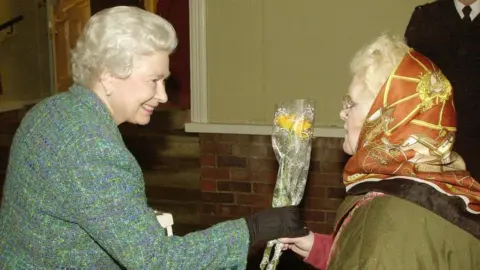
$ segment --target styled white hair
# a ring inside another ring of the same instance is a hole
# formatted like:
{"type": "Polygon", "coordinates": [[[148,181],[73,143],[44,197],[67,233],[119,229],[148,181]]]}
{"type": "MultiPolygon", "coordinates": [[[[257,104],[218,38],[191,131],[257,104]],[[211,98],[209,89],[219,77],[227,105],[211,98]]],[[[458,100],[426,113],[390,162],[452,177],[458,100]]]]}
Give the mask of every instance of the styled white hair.
{"type": "Polygon", "coordinates": [[[396,37],[385,34],[382,35],[365,47],[356,53],[350,65],[351,72],[355,75],[363,76],[366,85],[368,90],[373,96],[377,95],[393,70],[410,50],[404,40],[396,37]]]}
{"type": "Polygon", "coordinates": [[[98,79],[102,72],[107,71],[120,78],[126,78],[131,75],[134,58],[139,55],[148,55],[156,52],[165,51],[170,53],[177,47],[177,39],[175,31],[172,25],[167,21],[159,16],[136,7],[118,6],[100,11],[90,18],[78,40],[75,47],[71,52],[71,61],[72,73],[74,82],[89,87],[98,79]]]}

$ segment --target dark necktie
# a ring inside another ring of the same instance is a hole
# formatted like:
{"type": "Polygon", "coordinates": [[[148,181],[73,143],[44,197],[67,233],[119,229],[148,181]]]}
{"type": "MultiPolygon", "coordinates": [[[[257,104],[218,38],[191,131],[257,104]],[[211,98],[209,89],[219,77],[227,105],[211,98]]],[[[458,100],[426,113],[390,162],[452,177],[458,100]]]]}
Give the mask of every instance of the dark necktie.
{"type": "Polygon", "coordinates": [[[472,10],[473,9],[469,6],[465,6],[462,10],[462,11],[464,15],[463,19],[462,20],[466,22],[471,22],[470,14],[472,10]]]}

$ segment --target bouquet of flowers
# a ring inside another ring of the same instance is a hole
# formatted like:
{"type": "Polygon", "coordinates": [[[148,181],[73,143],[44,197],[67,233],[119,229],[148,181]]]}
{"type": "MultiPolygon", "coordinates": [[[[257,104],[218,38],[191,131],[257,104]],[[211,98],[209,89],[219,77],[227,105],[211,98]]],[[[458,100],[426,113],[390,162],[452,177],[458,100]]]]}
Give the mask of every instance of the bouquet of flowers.
{"type": "MultiPolygon", "coordinates": [[[[277,207],[293,205],[298,205],[303,197],[305,187],[309,168],[311,152],[313,132],[314,116],[314,102],[309,100],[300,99],[279,104],[276,109],[273,126],[272,143],[276,158],[279,163],[279,169],[277,175],[277,182],[274,190],[272,206],[277,207]]],[[[264,253],[260,268],[270,270],[276,269],[277,264],[282,252],[282,244],[275,240],[269,241],[264,253]],[[273,257],[270,261],[271,252],[274,247],[273,257]]]]}

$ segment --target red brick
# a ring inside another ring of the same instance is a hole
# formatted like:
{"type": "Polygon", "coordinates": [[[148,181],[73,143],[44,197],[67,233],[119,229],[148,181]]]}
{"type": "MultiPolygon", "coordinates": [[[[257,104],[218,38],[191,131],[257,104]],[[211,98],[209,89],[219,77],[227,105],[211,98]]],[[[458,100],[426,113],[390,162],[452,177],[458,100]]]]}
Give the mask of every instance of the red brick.
{"type": "Polygon", "coordinates": [[[252,214],[259,212],[266,209],[270,209],[271,207],[271,203],[270,205],[260,206],[252,206],[252,214]]]}
{"type": "Polygon", "coordinates": [[[323,159],[321,158],[323,154],[322,151],[325,149],[312,147],[311,152],[311,161],[314,162],[320,161],[323,159]]]}
{"type": "Polygon", "coordinates": [[[217,212],[218,205],[216,204],[209,203],[205,203],[203,204],[202,205],[202,211],[201,209],[202,214],[215,215],[218,211],[217,212]]]}
{"type": "Polygon", "coordinates": [[[236,194],[237,198],[237,203],[240,205],[264,206],[268,206],[271,205],[272,200],[272,196],[271,195],[267,195],[247,194],[236,194]]]}
{"type": "Polygon", "coordinates": [[[206,141],[207,142],[201,142],[200,145],[200,150],[202,154],[214,154],[227,155],[231,155],[232,151],[231,150],[231,144],[210,142],[206,141]]]}
{"type": "Polygon", "coordinates": [[[154,200],[160,200],[158,199],[168,200],[191,201],[201,201],[201,195],[199,189],[191,189],[171,187],[162,187],[148,186],[146,189],[146,194],[147,198],[154,200]]]}
{"type": "Polygon", "coordinates": [[[333,226],[332,224],[322,223],[311,222],[307,222],[307,227],[312,231],[318,233],[325,234],[329,234],[333,232],[333,226]]]}
{"type": "Polygon", "coordinates": [[[162,200],[156,201],[150,200],[152,201],[148,201],[148,206],[152,208],[163,212],[167,212],[172,214],[175,220],[175,224],[187,222],[190,223],[197,223],[200,214],[202,210],[202,204],[198,202],[186,202],[178,200],[162,200]]]}
{"type": "Polygon", "coordinates": [[[323,137],[319,137],[314,140],[312,147],[316,148],[325,149],[332,149],[330,148],[337,149],[343,149],[343,146],[344,138],[337,138],[323,137]]]}
{"type": "Polygon", "coordinates": [[[304,201],[304,205],[306,209],[327,210],[332,211],[336,211],[340,205],[343,200],[341,199],[322,199],[306,197],[304,201]]]}
{"type": "Polygon", "coordinates": [[[245,157],[224,156],[223,156],[217,156],[217,166],[220,167],[231,167],[244,168],[247,166],[247,162],[245,157]]]}
{"type": "Polygon", "coordinates": [[[230,172],[228,168],[212,168],[204,167],[206,168],[201,168],[201,179],[219,179],[226,180],[230,179],[230,172]]]}
{"type": "Polygon", "coordinates": [[[257,194],[273,194],[274,186],[276,185],[272,184],[258,183],[253,183],[253,192],[257,194]]]}
{"type": "Polygon", "coordinates": [[[324,222],[325,220],[325,212],[321,211],[317,211],[307,210],[308,211],[304,211],[303,216],[305,221],[308,222],[324,222]]]}
{"type": "Polygon", "coordinates": [[[304,198],[308,197],[309,198],[326,198],[326,189],[325,187],[317,186],[311,186],[307,185],[305,189],[305,191],[304,198]]]}
{"type": "Polygon", "coordinates": [[[251,158],[248,160],[249,164],[249,168],[253,171],[277,171],[278,167],[278,163],[275,159],[259,158],[251,158]]]}
{"type": "Polygon", "coordinates": [[[250,150],[249,152],[250,148],[249,145],[245,145],[235,144],[236,145],[232,145],[232,155],[238,157],[245,157],[249,156],[250,150]]]}
{"type": "Polygon", "coordinates": [[[309,171],[312,172],[321,172],[321,163],[318,161],[311,160],[309,166],[309,171]]]}
{"type": "Polygon", "coordinates": [[[344,152],[342,148],[324,148],[322,149],[318,148],[314,148],[312,152],[312,159],[317,161],[324,162],[338,162],[345,163],[348,159],[348,155],[344,152]]]}
{"type": "Polygon", "coordinates": [[[219,191],[223,191],[240,192],[251,193],[252,190],[251,185],[250,183],[246,182],[240,182],[222,181],[218,181],[217,183],[217,187],[219,191]]]}
{"type": "Polygon", "coordinates": [[[320,165],[320,172],[325,173],[342,173],[344,168],[345,164],[344,162],[333,162],[327,161],[329,162],[321,162],[320,165]]]}
{"type": "Polygon", "coordinates": [[[202,199],[204,202],[221,203],[233,203],[234,201],[234,194],[230,193],[220,193],[206,192],[202,192],[202,199]]]}
{"type": "Polygon", "coordinates": [[[329,198],[345,198],[346,194],[346,192],[345,188],[327,188],[326,197],[329,198]]]}
{"type": "Polygon", "coordinates": [[[207,180],[203,179],[199,181],[201,182],[200,183],[201,191],[213,192],[217,191],[217,181],[215,180],[207,180]]]}
{"type": "Polygon", "coordinates": [[[215,142],[217,138],[217,134],[202,133],[200,134],[199,135],[200,141],[203,142],[215,142]]]}
{"type": "Polygon", "coordinates": [[[342,177],[340,173],[325,173],[309,172],[309,176],[308,178],[307,185],[312,186],[317,186],[336,187],[343,187],[342,177]]]}
{"type": "Polygon", "coordinates": [[[226,155],[228,156],[232,154],[232,146],[231,144],[223,143],[217,143],[217,147],[216,152],[218,155],[226,155]]]}
{"type": "MultiPolygon", "coordinates": [[[[187,169],[192,169],[197,170],[200,166],[200,160],[198,157],[174,156],[168,156],[170,157],[154,155],[156,153],[147,153],[145,149],[132,149],[128,143],[126,143],[129,148],[134,155],[138,157],[137,160],[142,168],[142,169],[147,170],[166,170],[175,171],[187,169]]],[[[159,146],[154,148],[159,149],[159,146]]]]}
{"type": "Polygon", "coordinates": [[[208,141],[205,142],[201,141],[200,146],[200,152],[203,154],[216,154],[217,152],[217,147],[216,143],[212,142],[208,142],[208,141]]]}
{"type": "Polygon", "coordinates": [[[251,176],[250,172],[246,169],[232,169],[231,168],[230,173],[231,180],[244,181],[250,181],[251,176]]]}
{"type": "Polygon", "coordinates": [[[251,180],[252,181],[254,182],[267,183],[275,184],[277,180],[277,172],[275,169],[274,171],[270,171],[258,172],[253,173],[251,180]]]}
{"type": "Polygon", "coordinates": [[[252,144],[254,144],[269,145],[271,148],[271,145],[272,141],[271,136],[263,135],[254,135],[256,136],[252,136],[251,139],[252,144]]]}
{"type": "Polygon", "coordinates": [[[218,215],[228,217],[243,217],[251,215],[251,207],[247,206],[241,206],[223,205],[219,205],[218,208],[218,215]]]}
{"type": "Polygon", "coordinates": [[[201,161],[200,159],[201,166],[206,167],[215,167],[216,165],[216,155],[212,154],[206,154],[201,156],[201,161]]]}
{"type": "Polygon", "coordinates": [[[274,152],[271,146],[272,145],[250,145],[249,152],[249,156],[252,157],[258,157],[262,158],[263,157],[274,158],[274,152]]]}
{"type": "Polygon", "coordinates": [[[250,142],[250,136],[252,135],[234,134],[219,134],[219,139],[217,139],[221,142],[233,143],[238,144],[245,144],[250,142]]]}
{"type": "Polygon", "coordinates": [[[329,223],[334,224],[336,216],[336,212],[327,212],[325,213],[326,215],[326,222],[329,223]]]}

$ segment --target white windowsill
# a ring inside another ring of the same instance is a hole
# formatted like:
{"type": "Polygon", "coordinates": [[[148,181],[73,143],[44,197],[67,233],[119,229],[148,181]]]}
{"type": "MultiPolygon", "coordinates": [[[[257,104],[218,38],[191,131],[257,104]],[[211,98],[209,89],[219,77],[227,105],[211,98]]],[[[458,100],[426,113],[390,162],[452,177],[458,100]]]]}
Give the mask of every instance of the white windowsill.
{"type": "MultiPolygon", "coordinates": [[[[193,133],[208,133],[231,134],[260,135],[272,135],[272,126],[266,125],[242,124],[223,124],[201,123],[185,123],[185,131],[193,133]]],[[[314,137],[325,137],[342,138],[346,135],[344,129],[340,127],[333,126],[331,127],[316,127],[314,130],[314,137]]]]}

